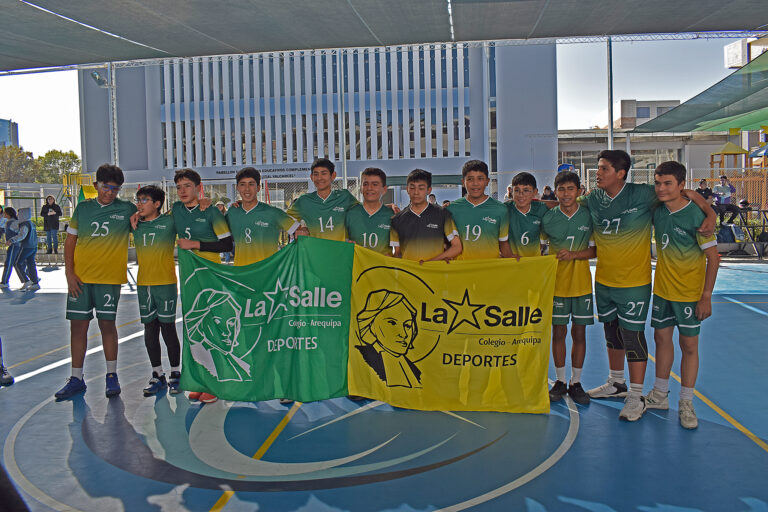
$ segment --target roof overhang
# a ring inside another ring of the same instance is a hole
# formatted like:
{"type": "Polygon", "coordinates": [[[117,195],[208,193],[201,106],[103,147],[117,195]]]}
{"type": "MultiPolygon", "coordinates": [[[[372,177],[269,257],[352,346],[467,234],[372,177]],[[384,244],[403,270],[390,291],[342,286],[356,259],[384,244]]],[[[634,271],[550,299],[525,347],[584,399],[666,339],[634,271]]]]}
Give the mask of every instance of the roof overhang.
{"type": "Polygon", "coordinates": [[[28,0],[0,0],[0,71],[143,59],[216,55],[305,49],[386,46],[437,42],[551,38],[555,37],[744,30],[761,30],[768,24],[768,13],[762,0],[649,0],[641,1],[589,0],[240,0],[219,1],[201,0],[28,0]]]}

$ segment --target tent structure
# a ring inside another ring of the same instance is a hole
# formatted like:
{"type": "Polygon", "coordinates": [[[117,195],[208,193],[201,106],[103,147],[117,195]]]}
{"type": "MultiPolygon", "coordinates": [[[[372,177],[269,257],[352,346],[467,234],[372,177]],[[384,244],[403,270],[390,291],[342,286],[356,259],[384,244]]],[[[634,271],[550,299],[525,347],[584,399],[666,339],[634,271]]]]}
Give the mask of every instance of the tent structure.
{"type": "Polygon", "coordinates": [[[0,71],[141,59],[202,56],[291,50],[381,46],[447,42],[626,34],[645,34],[742,30],[763,30],[768,23],[768,13],[762,0],[652,0],[632,2],[611,0],[310,0],[232,0],[227,2],[204,0],[82,0],[65,2],[52,0],[0,0],[0,71]]]}
{"type": "Polygon", "coordinates": [[[726,158],[730,156],[732,159],[733,164],[731,168],[741,167],[738,164],[738,156],[749,154],[749,151],[731,142],[728,142],[718,150],[710,154],[710,168],[714,169],[716,166],[720,168],[726,168],[726,158]]]}

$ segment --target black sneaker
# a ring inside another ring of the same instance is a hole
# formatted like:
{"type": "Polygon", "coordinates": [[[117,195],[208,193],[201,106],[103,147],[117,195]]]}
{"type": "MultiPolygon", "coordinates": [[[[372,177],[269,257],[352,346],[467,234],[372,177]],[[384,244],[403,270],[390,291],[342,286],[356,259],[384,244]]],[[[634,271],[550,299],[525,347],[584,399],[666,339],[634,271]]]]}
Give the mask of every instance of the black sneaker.
{"type": "Polygon", "coordinates": [[[152,372],[152,377],[149,382],[148,386],[143,389],[143,393],[145,397],[153,396],[160,392],[161,390],[165,389],[167,385],[166,378],[164,374],[159,376],[156,372],[152,372]]]}
{"type": "Polygon", "coordinates": [[[582,405],[589,405],[590,401],[589,395],[585,391],[580,383],[569,384],[568,390],[568,394],[572,399],[575,403],[582,405]]]}
{"type": "Polygon", "coordinates": [[[0,386],[11,386],[14,382],[14,378],[7,370],[5,366],[0,365],[0,386]]]}
{"type": "Polygon", "coordinates": [[[168,386],[170,394],[177,394],[181,392],[179,388],[180,380],[180,372],[172,371],[168,380],[168,386]]]}
{"type": "Polygon", "coordinates": [[[561,400],[568,390],[566,384],[558,379],[549,391],[549,397],[551,402],[555,402],[561,400]]]}

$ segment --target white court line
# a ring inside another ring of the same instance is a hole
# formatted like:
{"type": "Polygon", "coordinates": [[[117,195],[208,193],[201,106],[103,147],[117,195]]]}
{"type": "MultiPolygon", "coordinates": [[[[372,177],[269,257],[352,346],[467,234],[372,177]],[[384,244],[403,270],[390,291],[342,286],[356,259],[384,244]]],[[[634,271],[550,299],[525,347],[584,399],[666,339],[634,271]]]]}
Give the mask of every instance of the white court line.
{"type": "Polygon", "coordinates": [[[749,310],[764,316],[768,316],[768,312],[754,307],[749,305],[727,296],[723,296],[723,298],[731,302],[739,305],[749,310]]]}
{"type": "MultiPolygon", "coordinates": [[[[69,357],[47,365],[15,378],[15,382],[20,382],[40,374],[67,364],[71,362],[71,357],[69,357]]],[[[117,340],[119,345],[120,344],[143,335],[144,331],[142,330],[117,340]]],[[[86,356],[103,351],[103,345],[86,350],[86,356]]],[[[183,318],[176,319],[176,323],[181,322],[183,318]]]]}

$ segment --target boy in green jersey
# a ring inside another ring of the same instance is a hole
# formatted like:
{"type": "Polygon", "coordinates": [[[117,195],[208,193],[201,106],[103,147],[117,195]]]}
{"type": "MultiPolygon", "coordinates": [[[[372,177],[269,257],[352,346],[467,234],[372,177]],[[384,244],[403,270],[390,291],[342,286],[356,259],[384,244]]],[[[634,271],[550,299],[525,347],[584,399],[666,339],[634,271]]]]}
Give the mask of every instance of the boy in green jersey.
{"type": "MultiPolygon", "coordinates": [[[[179,237],[177,243],[180,249],[193,251],[200,256],[215,263],[221,263],[220,253],[230,252],[233,247],[233,239],[226,220],[218,208],[207,208],[202,211],[200,206],[201,184],[201,178],[197,172],[189,168],[176,171],[174,178],[179,199],[172,207],[172,213],[176,230],[179,237]]],[[[205,403],[213,403],[218,398],[208,392],[191,392],[188,397],[192,400],[199,400],[205,403]]]]}
{"type": "Polygon", "coordinates": [[[318,158],[312,163],[310,177],[317,191],[304,194],[294,201],[288,210],[286,214],[303,223],[303,227],[296,231],[298,235],[307,235],[328,240],[345,241],[347,237],[345,231],[345,217],[350,208],[359,202],[348,190],[331,190],[332,183],[336,178],[335,166],[331,161],[325,158],[318,158]]]}
{"type": "Polygon", "coordinates": [[[567,392],[575,402],[586,406],[590,400],[580,382],[586,350],[586,326],[594,323],[593,315],[592,280],[588,260],[596,256],[595,244],[592,239],[592,224],[589,211],[578,204],[577,198],[580,194],[580,180],[578,175],[572,172],[559,172],[555,178],[554,185],[559,205],[548,211],[542,219],[542,237],[549,240],[550,254],[556,255],[558,260],[553,307],[552,332],[552,350],[557,380],[549,392],[550,401],[559,401],[567,392]],[[571,375],[570,385],[566,385],[566,340],[569,320],[572,324],[571,375]]]}
{"type": "Polygon", "coordinates": [[[107,369],[106,380],[106,395],[110,397],[121,393],[116,371],[118,349],[117,332],[115,321],[121,284],[127,282],[127,253],[130,231],[130,218],[137,209],[133,204],[116,198],[124,181],[122,170],[116,166],[105,164],[98,168],[96,175],[97,199],[81,201],[77,206],[70,222],[65,243],[65,272],[69,291],[66,318],[70,320],[71,340],[72,373],[65,386],[54,394],[61,401],[87,390],[83,378],[83,367],[87,344],[87,331],[95,309],[101,335],[107,369]]]}
{"type": "Polygon", "coordinates": [[[386,181],[386,174],[380,168],[366,168],[361,175],[361,187],[364,203],[353,206],[347,213],[345,220],[345,226],[348,239],[356,244],[386,255],[392,255],[392,249],[390,245],[390,222],[394,212],[390,207],[382,204],[382,197],[387,192],[386,181]]]}
{"type": "Polygon", "coordinates": [[[390,243],[394,248],[394,256],[421,262],[443,260],[447,262],[460,254],[462,250],[462,244],[452,217],[448,210],[429,202],[427,198],[431,191],[431,173],[422,169],[415,169],[407,176],[406,189],[410,199],[410,204],[391,219],[390,243]]]}
{"type": "Polygon", "coordinates": [[[228,210],[226,216],[234,240],[235,252],[234,265],[239,266],[251,264],[265,259],[278,251],[282,230],[292,235],[299,226],[297,221],[278,208],[258,201],[258,194],[260,190],[260,172],[252,167],[247,167],[240,170],[236,176],[236,184],[237,190],[242,200],[238,207],[233,207],[228,210]]]}
{"type": "Polygon", "coordinates": [[[512,182],[513,200],[506,203],[509,210],[509,232],[511,249],[514,254],[522,257],[539,256],[542,252],[542,246],[540,237],[541,219],[549,209],[543,202],[534,200],[538,191],[535,177],[527,172],[521,172],[514,177],[512,182]]]}
{"type": "Polygon", "coordinates": [[[165,192],[157,186],[149,185],[139,189],[136,194],[138,213],[140,219],[133,233],[138,265],[137,288],[141,322],[144,326],[144,340],[152,368],[152,375],[148,385],[143,391],[145,397],[155,395],[167,386],[172,394],[179,393],[180,367],[180,344],[175,325],[177,297],[177,282],[174,258],[174,248],[176,241],[176,232],[173,218],[169,215],[159,215],[165,201],[165,192]],[[167,381],[162,365],[160,339],[161,332],[166,347],[170,366],[170,375],[167,381]]]}
{"type": "Polygon", "coordinates": [[[463,165],[462,172],[462,182],[467,192],[466,196],[450,203],[447,208],[451,214],[456,225],[462,242],[462,252],[456,259],[479,259],[505,257],[513,257],[508,241],[509,235],[509,215],[507,207],[502,203],[488,196],[485,192],[490,180],[487,164],[479,160],[470,160],[463,165]]]}
{"type": "MultiPolygon", "coordinates": [[[[636,421],[641,417],[646,408],[642,390],[647,364],[647,343],[643,334],[650,302],[651,285],[650,242],[652,213],[658,202],[653,186],[626,182],[631,162],[629,155],[622,150],[605,150],[598,155],[597,188],[585,196],[580,196],[579,201],[588,206],[592,219],[594,236],[597,248],[597,263],[595,279],[595,298],[599,320],[603,323],[609,360],[610,376],[606,383],[587,392],[591,398],[626,397],[625,404],[619,416],[621,420],[636,421]],[[628,390],[624,378],[624,361],[625,355],[630,375],[630,385],[628,390]]],[[[708,213],[700,231],[714,232],[715,214],[700,195],[692,191],[686,191],[686,196],[697,204],[702,211],[708,213]]]]}
{"type": "Polygon", "coordinates": [[[656,375],[654,387],[645,398],[647,408],[668,409],[669,377],[674,358],[673,333],[676,324],[679,332],[679,341],[682,353],[681,368],[681,388],[679,404],[679,421],[684,428],[693,429],[699,425],[692,403],[695,383],[698,371],[698,340],[701,321],[711,316],[712,307],[711,300],[719,264],[716,240],[714,236],[704,236],[696,230],[704,219],[704,214],[681,194],[685,184],[686,168],[678,162],[669,161],[661,164],[655,169],[655,188],[658,199],[664,203],[654,211],[653,218],[657,255],[651,323],[656,345],[656,375]]]}

